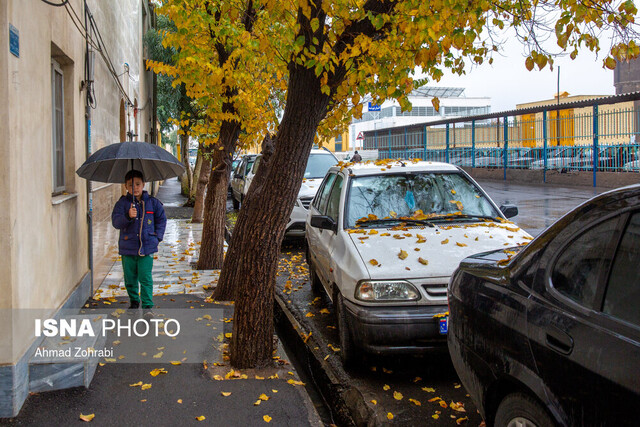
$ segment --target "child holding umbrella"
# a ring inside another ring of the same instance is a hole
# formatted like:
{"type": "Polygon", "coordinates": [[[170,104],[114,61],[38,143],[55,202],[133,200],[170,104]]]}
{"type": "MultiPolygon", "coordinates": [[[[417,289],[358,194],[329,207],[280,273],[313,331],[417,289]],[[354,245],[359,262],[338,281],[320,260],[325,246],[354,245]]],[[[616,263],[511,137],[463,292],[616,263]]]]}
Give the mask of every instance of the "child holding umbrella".
{"type": "Polygon", "coordinates": [[[149,195],[144,189],[145,182],[142,172],[135,170],[130,170],[125,176],[126,195],[121,197],[115,204],[112,214],[112,223],[115,228],[120,230],[119,243],[119,253],[122,259],[125,285],[129,296],[131,309],[137,309],[141,305],[143,309],[153,309],[153,281],[152,276],[153,256],[158,250],[158,244],[163,240],[166,224],[166,217],[162,203],[157,199],[149,195]]]}

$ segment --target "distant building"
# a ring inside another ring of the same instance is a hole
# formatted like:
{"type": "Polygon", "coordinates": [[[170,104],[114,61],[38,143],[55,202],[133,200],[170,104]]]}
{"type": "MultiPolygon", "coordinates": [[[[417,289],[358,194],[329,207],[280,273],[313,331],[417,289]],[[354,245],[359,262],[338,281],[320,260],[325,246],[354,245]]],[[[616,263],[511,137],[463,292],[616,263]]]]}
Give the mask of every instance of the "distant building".
{"type": "Polygon", "coordinates": [[[616,67],[613,72],[614,74],[614,84],[616,92],[616,95],[627,93],[640,91],[640,60],[636,59],[636,60],[622,62],[618,60],[616,67]]]}
{"type": "Polygon", "coordinates": [[[364,132],[378,129],[399,128],[414,124],[440,120],[447,118],[463,117],[490,113],[490,97],[480,97],[468,98],[464,96],[464,88],[446,87],[431,87],[427,86],[413,91],[408,97],[413,107],[411,111],[402,111],[398,101],[385,101],[380,107],[369,103],[365,106],[362,118],[353,120],[349,128],[349,135],[353,149],[363,148],[364,132]],[[440,108],[437,112],[432,103],[434,97],[439,98],[440,108]]]}

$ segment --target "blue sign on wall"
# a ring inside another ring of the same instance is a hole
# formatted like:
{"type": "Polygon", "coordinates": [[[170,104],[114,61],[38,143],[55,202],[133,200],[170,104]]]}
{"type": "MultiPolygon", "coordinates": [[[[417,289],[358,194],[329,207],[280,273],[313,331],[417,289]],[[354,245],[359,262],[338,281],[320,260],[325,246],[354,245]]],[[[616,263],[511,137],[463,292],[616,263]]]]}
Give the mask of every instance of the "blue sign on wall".
{"type": "Polygon", "coordinates": [[[381,106],[377,105],[373,105],[370,101],[368,104],[368,111],[370,112],[374,112],[381,111],[381,106]]]}
{"type": "Polygon", "coordinates": [[[10,47],[10,52],[14,55],[19,58],[19,32],[17,28],[10,24],[9,25],[10,47]]]}

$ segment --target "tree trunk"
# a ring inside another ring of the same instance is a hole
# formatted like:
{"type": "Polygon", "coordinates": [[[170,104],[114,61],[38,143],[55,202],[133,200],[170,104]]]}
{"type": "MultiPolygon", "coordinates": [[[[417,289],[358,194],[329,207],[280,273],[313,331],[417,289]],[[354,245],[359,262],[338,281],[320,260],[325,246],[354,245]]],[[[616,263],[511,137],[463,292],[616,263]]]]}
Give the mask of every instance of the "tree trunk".
{"type": "Polygon", "coordinates": [[[211,174],[211,146],[205,146],[199,151],[202,152],[200,164],[200,170],[198,175],[197,173],[197,182],[195,196],[194,211],[192,217],[192,223],[202,223],[204,216],[205,196],[206,190],[211,174]]]}
{"type": "Polygon", "coordinates": [[[288,220],[299,191],[309,155],[319,123],[326,114],[329,98],[320,91],[320,84],[313,71],[302,67],[292,66],[284,115],[277,134],[275,150],[261,187],[254,190],[251,201],[243,206],[234,231],[229,254],[226,258],[218,286],[236,288],[236,299],[231,350],[231,364],[237,368],[247,368],[263,366],[272,362],[273,337],[273,303],[275,284],[280,248],[288,220]],[[234,269],[229,269],[232,257],[234,269]]]}
{"type": "Polygon", "coordinates": [[[196,159],[195,165],[193,170],[192,179],[189,196],[189,200],[190,199],[194,200],[194,204],[195,202],[198,182],[202,166],[203,156],[203,146],[200,142],[196,159]]]}
{"type": "Polygon", "coordinates": [[[182,160],[185,166],[185,172],[182,177],[181,182],[181,194],[188,197],[190,190],[191,186],[192,174],[191,167],[189,161],[189,146],[188,135],[180,135],[181,149],[181,154],[182,160]]]}
{"type": "Polygon", "coordinates": [[[206,191],[202,240],[197,269],[218,269],[222,268],[224,256],[224,236],[226,221],[226,204],[229,179],[229,173],[231,166],[231,157],[230,153],[234,151],[240,130],[240,126],[237,122],[223,121],[220,131],[219,143],[212,149],[212,162],[213,166],[206,191]]]}
{"type": "Polygon", "coordinates": [[[239,252],[240,245],[237,243],[247,231],[247,213],[254,199],[259,200],[263,184],[268,173],[274,148],[274,141],[270,135],[266,135],[262,143],[260,165],[256,174],[253,178],[238,215],[227,253],[222,274],[225,275],[225,280],[219,282],[212,296],[216,301],[234,301],[236,298],[236,289],[233,285],[236,281],[235,277],[238,272],[238,265],[241,255],[239,252]],[[257,198],[254,194],[258,194],[257,198]]]}

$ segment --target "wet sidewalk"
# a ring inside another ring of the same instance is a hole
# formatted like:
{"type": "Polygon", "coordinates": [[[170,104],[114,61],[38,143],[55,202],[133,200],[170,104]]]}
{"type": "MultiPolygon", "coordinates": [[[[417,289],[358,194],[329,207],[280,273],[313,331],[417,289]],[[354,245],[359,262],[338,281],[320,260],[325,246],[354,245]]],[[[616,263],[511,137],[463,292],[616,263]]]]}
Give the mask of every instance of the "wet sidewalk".
{"type": "MultiPolygon", "coordinates": [[[[303,383],[281,345],[276,348],[273,366],[264,369],[236,371],[230,367],[228,351],[233,329],[233,303],[212,302],[205,287],[216,286],[219,270],[199,271],[192,268],[198,256],[203,224],[191,224],[189,219],[168,219],[165,235],[154,258],[154,308],[151,316],[145,317],[141,310],[128,310],[129,302],[123,282],[122,264],[119,258],[114,262],[108,275],[92,298],[87,301],[82,312],[117,322],[118,328],[106,332],[105,350],[113,352],[100,359],[90,386],[30,394],[18,416],[11,419],[0,419],[0,425],[26,425],[49,426],[85,424],[81,417],[95,425],[209,425],[222,426],[273,425],[284,426],[323,425],[303,383]],[[137,323],[151,324],[151,332],[143,333],[133,327],[137,323]],[[153,324],[158,328],[153,334],[153,324]]],[[[180,209],[179,182],[169,180],[157,194],[168,208],[180,209]]],[[[62,341],[75,341],[73,337],[62,337],[62,341]]]]}

